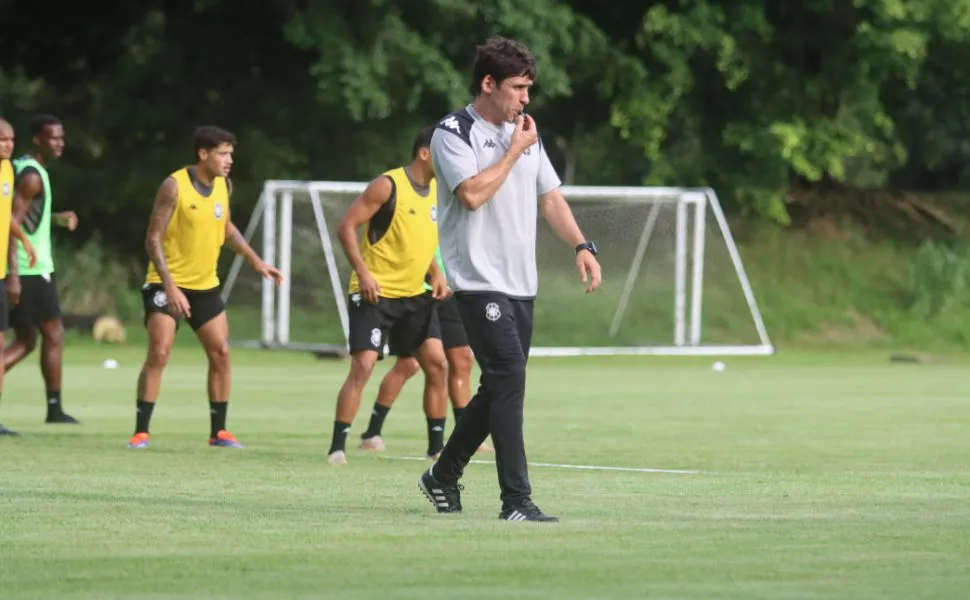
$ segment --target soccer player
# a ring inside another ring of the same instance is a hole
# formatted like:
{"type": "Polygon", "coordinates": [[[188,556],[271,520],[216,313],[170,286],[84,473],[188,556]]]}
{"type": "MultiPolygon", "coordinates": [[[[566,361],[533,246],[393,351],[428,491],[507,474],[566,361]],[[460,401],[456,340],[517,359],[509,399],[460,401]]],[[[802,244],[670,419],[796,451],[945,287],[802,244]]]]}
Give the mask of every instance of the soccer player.
{"type": "MultiPolygon", "coordinates": [[[[15,306],[20,296],[20,285],[17,269],[16,250],[10,239],[18,239],[24,246],[31,266],[36,263],[36,257],[32,245],[12,215],[14,192],[14,169],[10,161],[14,147],[14,130],[6,120],[0,118],[0,352],[4,343],[4,333],[7,327],[7,306],[15,306]]],[[[0,436],[17,436],[16,432],[0,424],[0,436]]],[[[4,370],[0,360],[0,392],[2,394],[4,370]]]]}
{"type": "Polygon", "coordinates": [[[51,231],[52,224],[74,231],[79,223],[74,211],[52,212],[53,195],[46,165],[62,156],[65,144],[63,125],[56,116],[41,113],[30,122],[31,147],[27,154],[13,161],[16,172],[14,209],[16,220],[20,223],[37,254],[36,262],[32,265],[23,246],[17,243],[17,256],[21,295],[19,303],[10,309],[9,322],[15,333],[15,339],[4,351],[4,368],[8,371],[23,360],[35,349],[39,330],[41,340],[41,370],[45,385],[47,408],[46,423],[77,424],[78,420],[64,412],[61,398],[64,330],[55,276],[51,231]]]}
{"type": "MultiPolygon", "coordinates": [[[[436,308],[442,336],[442,341],[448,364],[448,392],[456,422],[460,420],[470,398],[469,383],[472,366],[474,359],[454,298],[452,297],[438,303],[436,308]]],[[[417,360],[406,351],[399,352],[391,348],[397,359],[392,369],[387,372],[381,383],[367,430],[361,436],[360,448],[370,451],[379,452],[385,449],[381,434],[383,425],[388,413],[407,381],[417,373],[420,368],[417,360]]],[[[436,260],[439,268],[444,272],[444,267],[440,255],[440,251],[436,251],[436,260]]],[[[483,442],[478,451],[491,452],[492,448],[483,442]]],[[[430,284],[425,283],[425,288],[430,291],[430,284]]]]}
{"type": "Polygon", "coordinates": [[[217,267],[220,252],[224,244],[243,257],[261,277],[280,283],[282,278],[280,271],[264,262],[249,245],[231,220],[230,202],[232,190],[229,178],[237,138],[229,132],[215,126],[203,126],[196,129],[194,139],[195,165],[178,169],[163,181],[156,195],[144,245],[150,260],[142,293],[148,337],[148,352],[137,383],[135,432],[128,444],[128,448],[146,448],[150,440],[149,425],[160,391],[162,374],[168,360],[179,324],[184,319],[194,331],[208,358],[208,395],[210,414],[210,446],[241,448],[242,444],[225,428],[231,381],[228,320],[220,294],[217,267]]]}
{"type": "Polygon", "coordinates": [[[534,56],[521,42],[495,36],[477,48],[471,85],[474,103],[441,119],[432,140],[432,156],[438,187],[441,252],[469,340],[481,370],[481,384],[434,465],[419,478],[419,487],[440,513],[461,511],[459,480],[471,456],[489,433],[494,443],[502,507],[498,517],[503,520],[556,522],[533,503],[523,436],[523,414],[527,365],[533,330],[533,307],[538,287],[536,261],[536,227],[540,211],[555,233],[574,249],[576,266],[588,293],[594,291],[602,281],[594,243],[586,241],[560,190],[560,181],[538,137],[535,121],[524,113],[537,72],[534,56]]]}
{"type": "Polygon", "coordinates": [[[424,406],[428,429],[428,457],[435,458],[443,446],[447,407],[447,362],[441,339],[440,326],[435,308],[436,301],[449,295],[447,283],[435,260],[438,237],[436,192],[429,145],[434,129],[433,125],[420,131],[413,145],[411,163],[391,170],[373,180],[349,208],[337,227],[339,240],[354,271],[350,281],[349,331],[350,371],[339,393],[328,461],[332,464],[346,464],[345,446],[347,434],[360,405],[361,395],[378,359],[382,357],[386,337],[397,352],[415,357],[425,373],[424,406]],[[357,229],[363,226],[364,232],[358,246],[357,229]],[[431,292],[425,289],[426,278],[430,278],[431,292]]]}

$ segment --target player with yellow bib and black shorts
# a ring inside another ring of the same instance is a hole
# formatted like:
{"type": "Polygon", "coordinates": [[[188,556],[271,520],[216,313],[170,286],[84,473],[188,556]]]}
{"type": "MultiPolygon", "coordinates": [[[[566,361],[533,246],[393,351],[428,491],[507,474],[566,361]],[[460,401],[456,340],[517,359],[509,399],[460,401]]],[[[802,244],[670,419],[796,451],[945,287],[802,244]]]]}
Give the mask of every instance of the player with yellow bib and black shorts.
{"type": "Polygon", "coordinates": [[[146,326],[148,333],[148,353],[138,380],[135,432],[128,444],[129,448],[147,448],[150,439],[149,426],[154,407],[160,392],[162,374],[168,360],[179,323],[184,319],[196,334],[208,358],[208,389],[210,413],[209,446],[242,448],[242,444],[225,428],[230,388],[229,325],[220,293],[217,262],[224,243],[245,258],[260,275],[279,283],[283,277],[278,270],[262,261],[231,221],[231,183],[228,179],[236,140],[232,134],[217,127],[205,126],[196,129],[194,146],[197,164],[176,171],[166,178],[157,192],[146,238],[146,247],[150,260],[143,290],[146,326]]]}
{"type": "MultiPolygon", "coordinates": [[[[453,296],[437,304],[436,311],[448,366],[447,386],[455,423],[461,419],[470,399],[470,380],[474,357],[456,302],[453,296]]],[[[392,368],[387,371],[379,386],[377,397],[372,410],[367,430],[361,434],[360,448],[372,452],[383,452],[385,448],[382,432],[385,420],[393,404],[402,391],[404,386],[420,369],[418,362],[407,349],[397,349],[392,345],[389,351],[398,358],[392,368]]],[[[445,274],[445,269],[439,248],[436,252],[435,258],[440,270],[445,274]]],[[[489,452],[494,451],[486,442],[482,442],[478,451],[489,452]]],[[[426,283],[425,287],[430,291],[431,285],[426,283]]]]}
{"type": "Polygon", "coordinates": [[[328,462],[339,465],[346,462],[345,450],[346,438],[359,407],[362,393],[377,361],[383,357],[385,343],[415,356],[425,374],[424,406],[428,427],[428,457],[435,457],[443,446],[447,406],[447,363],[436,313],[436,301],[449,295],[447,283],[434,258],[438,246],[437,201],[429,143],[434,130],[429,127],[419,133],[412,149],[412,160],[408,165],[391,170],[374,179],[352,204],[337,226],[338,238],[354,271],[349,283],[349,348],[351,355],[351,370],[339,393],[328,462]],[[357,230],[364,227],[363,235],[358,244],[357,230]],[[426,278],[430,278],[431,291],[425,289],[426,278]]]}
{"type": "MultiPolygon", "coordinates": [[[[19,300],[20,292],[16,255],[11,256],[12,240],[19,240],[23,245],[31,267],[36,264],[36,254],[29,240],[12,215],[13,210],[15,177],[13,165],[10,160],[13,152],[15,137],[13,127],[6,121],[0,118],[0,350],[4,344],[4,333],[8,326],[8,308],[14,307],[19,300]],[[8,275],[11,280],[8,288],[8,275]]],[[[0,424],[0,436],[17,436],[16,432],[0,424]]],[[[3,362],[0,359],[0,394],[2,394],[4,373],[3,362]]]]}

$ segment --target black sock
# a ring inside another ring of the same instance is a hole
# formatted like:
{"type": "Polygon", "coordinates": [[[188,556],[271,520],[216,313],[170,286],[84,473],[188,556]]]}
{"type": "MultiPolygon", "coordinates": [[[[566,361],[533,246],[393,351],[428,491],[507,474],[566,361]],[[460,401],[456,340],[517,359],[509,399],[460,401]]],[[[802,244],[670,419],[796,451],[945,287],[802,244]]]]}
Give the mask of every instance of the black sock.
{"type": "Polygon", "coordinates": [[[446,418],[436,419],[427,418],[428,438],[428,450],[427,454],[430,456],[438,453],[443,449],[444,443],[444,431],[446,422],[446,418]]]}
{"type": "Polygon", "coordinates": [[[375,403],[371,413],[369,424],[367,430],[361,435],[362,439],[368,439],[381,434],[384,421],[391,407],[386,407],[382,405],[375,403]]]}
{"type": "Polygon", "coordinates": [[[48,416],[59,416],[63,414],[63,411],[61,401],[61,390],[46,390],[47,404],[47,412],[48,416]]]}
{"type": "Polygon", "coordinates": [[[155,404],[140,400],[136,400],[136,426],[135,433],[149,433],[149,426],[155,404]]]}
{"type": "Polygon", "coordinates": [[[211,437],[215,437],[219,431],[226,429],[226,420],[227,416],[228,402],[210,402],[210,413],[211,437]]]}
{"type": "Polygon", "coordinates": [[[351,424],[338,421],[334,421],[332,440],[328,455],[338,451],[345,451],[345,444],[347,435],[351,426],[351,424]]]}
{"type": "Polygon", "coordinates": [[[453,407],[453,412],[456,425],[458,421],[460,421],[465,411],[465,407],[453,407]]]}

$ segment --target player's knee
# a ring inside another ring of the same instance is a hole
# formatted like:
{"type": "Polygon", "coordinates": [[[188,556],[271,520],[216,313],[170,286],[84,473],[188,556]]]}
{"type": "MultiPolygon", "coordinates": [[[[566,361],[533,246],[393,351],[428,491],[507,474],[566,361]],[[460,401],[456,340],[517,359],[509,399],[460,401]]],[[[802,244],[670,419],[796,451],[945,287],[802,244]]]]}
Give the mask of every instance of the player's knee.
{"type": "Polygon", "coordinates": [[[469,378],[471,372],[474,359],[470,348],[465,347],[459,350],[453,350],[449,351],[448,359],[449,371],[449,376],[453,378],[465,379],[469,378]]]}
{"type": "Polygon", "coordinates": [[[230,353],[229,345],[227,340],[224,340],[219,343],[211,345],[206,351],[210,364],[217,367],[226,367],[229,365],[230,353]]]}
{"type": "Polygon", "coordinates": [[[394,367],[398,374],[406,379],[409,379],[418,373],[420,366],[419,362],[413,358],[403,358],[398,360],[394,367]]]}
{"type": "Polygon", "coordinates": [[[26,353],[30,353],[36,348],[37,340],[37,335],[35,331],[31,329],[32,330],[18,330],[16,333],[16,340],[20,342],[24,347],[26,353]]]}
{"type": "Polygon", "coordinates": [[[52,347],[59,347],[63,346],[64,338],[64,330],[62,326],[58,325],[59,326],[52,327],[48,330],[45,330],[43,335],[45,344],[52,347]]]}
{"type": "Polygon", "coordinates": [[[351,366],[349,376],[350,380],[362,386],[369,380],[377,361],[376,354],[368,352],[353,355],[351,361],[351,366]]]}
{"type": "Polygon", "coordinates": [[[165,367],[168,363],[171,351],[171,345],[163,342],[153,342],[149,344],[146,366],[152,368],[160,369],[165,367]]]}
{"type": "Polygon", "coordinates": [[[445,385],[448,368],[447,360],[444,354],[428,356],[425,360],[424,368],[427,379],[431,382],[437,385],[445,385]]]}

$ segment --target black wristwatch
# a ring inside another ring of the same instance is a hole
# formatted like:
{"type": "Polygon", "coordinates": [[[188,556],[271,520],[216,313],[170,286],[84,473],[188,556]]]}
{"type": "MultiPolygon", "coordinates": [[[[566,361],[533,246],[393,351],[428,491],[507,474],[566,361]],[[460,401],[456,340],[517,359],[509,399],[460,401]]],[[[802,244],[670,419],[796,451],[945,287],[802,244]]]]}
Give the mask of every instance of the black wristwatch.
{"type": "Polygon", "coordinates": [[[575,250],[577,254],[582,250],[586,250],[595,256],[599,251],[597,245],[591,241],[587,241],[576,246],[575,250]]]}

